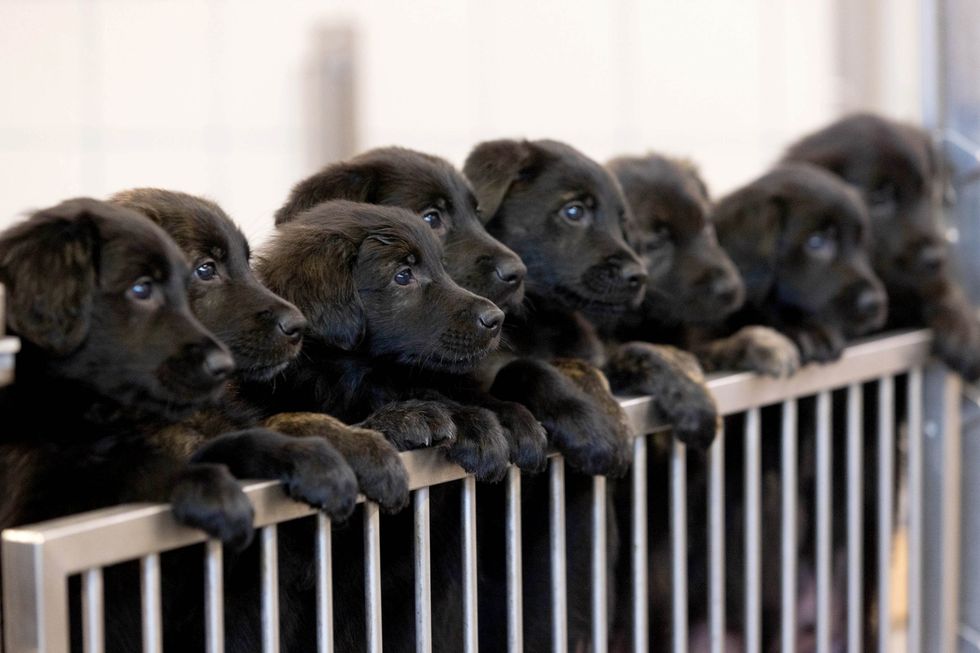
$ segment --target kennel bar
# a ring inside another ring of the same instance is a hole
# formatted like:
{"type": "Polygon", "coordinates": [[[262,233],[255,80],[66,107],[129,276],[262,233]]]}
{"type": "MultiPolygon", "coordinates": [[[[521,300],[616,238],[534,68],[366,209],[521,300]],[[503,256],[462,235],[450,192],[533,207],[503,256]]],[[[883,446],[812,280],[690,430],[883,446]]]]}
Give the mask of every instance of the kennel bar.
{"type": "MultiPolygon", "coordinates": [[[[910,415],[921,414],[932,436],[922,441],[923,458],[936,464],[943,473],[934,479],[942,498],[915,496],[918,483],[931,490],[911,461],[912,551],[911,602],[911,626],[921,630],[921,650],[949,652],[955,639],[959,514],[956,399],[959,388],[958,378],[929,363],[930,336],[927,331],[911,331],[866,341],[848,348],[841,360],[828,366],[809,366],[790,379],[772,380],[745,373],[714,377],[707,382],[723,414],[747,413],[748,427],[746,471],[758,470],[758,447],[767,435],[758,433],[760,406],[784,405],[783,441],[795,443],[796,399],[907,373],[927,364],[925,376],[912,371],[910,387],[921,387],[925,397],[922,407],[910,406],[910,415]],[[920,564],[924,531],[938,538],[944,554],[937,569],[920,564]],[[922,595],[925,587],[938,596],[922,595]]],[[[167,505],[140,504],[121,506],[8,530],[3,533],[4,631],[7,652],[66,653],[68,649],[67,578],[80,573],[94,580],[96,570],[122,561],[137,560],[206,540],[201,532],[177,525],[167,505]]],[[[448,482],[462,481],[464,633],[467,651],[476,651],[476,496],[474,480],[433,449],[402,454],[413,491],[448,482]]],[[[276,650],[274,564],[276,557],[275,524],[317,513],[287,498],[277,481],[247,483],[244,490],[255,508],[255,525],[260,531],[265,566],[263,600],[266,650],[276,650]]],[[[513,470],[507,476],[508,636],[510,650],[522,651],[520,474],[513,470]]],[[[380,522],[377,505],[364,501],[368,628],[369,650],[381,650],[380,522]]],[[[673,444],[674,585],[679,597],[686,593],[686,507],[684,497],[684,447],[673,444]]],[[[746,492],[750,511],[746,536],[748,570],[747,623],[758,618],[760,561],[759,486],[746,492]]],[[[205,554],[208,638],[209,651],[221,651],[221,548],[211,541],[205,554]]],[[[318,525],[318,612],[323,620],[331,603],[328,524],[322,518],[318,525]]],[[[651,398],[633,398],[620,401],[637,433],[659,431],[651,398]]],[[[718,511],[701,517],[711,523],[710,559],[724,561],[723,514],[718,511]]],[[[605,603],[605,550],[593,550],[594,607],[605,603]]],[[[637,563],[636,582],[645,589],[647,531],[634,531],[632,560],[637,563]]],[[[675,601],[676,645],[686,649],[688,643],[686,601],[675,601]]],[[[645,609],[642,616],[634,605],[633,650],[643,650],[649,637],[645,609]]],[[[593,504],[593,542],[602,542],[607,515],[597,499],[593,504]]],[[[711,604],[724,605],[723,571],[715,570],[711,584],[711,604]]],[[[723,498],[724,490],[718,472],[718,449],[713,455],[712,499],[723,498]]],[[[603,639],[607,628],[605,609],[593,610],[593,634],[603,639]]],[[[712,648],[720,648],[723,624],[717,610],[711,618],[712,648]]],[[[635,469],[633,495],[639,497],[647,471],[642,467],[635,469]]],[[[329,624],[320,623],[321,651],[330,649],[329,624]]],[[[634,505],[634,520],[645,519],[647,505],[634,505]]],[[[595,482],[596,499],[606,492],[603,481],[595,482]]],[[[552,471],[553,490],[557,489],[562,473],[552,471]]],[[[555,650],[567,643],[567,633],[560,633],[555,650]]],[[[636,453],[645,452],[646,439],[639,438],[636,453]]],[[[423,583],[421,610],[430,588],[423,583]]],[[[425,501],[418,501],[420,513],[424,523],[425,501]]],[[[789,501],[787,513],[791,517],[796,501],[789,501]]],[[[784,528],[784,541],[795,536],[784,528]]],[[[553,455],[552,469],[562,461],[553,455]]],[[[420,537],[420,546],[425,547],[429,538],[420,537]]]]}

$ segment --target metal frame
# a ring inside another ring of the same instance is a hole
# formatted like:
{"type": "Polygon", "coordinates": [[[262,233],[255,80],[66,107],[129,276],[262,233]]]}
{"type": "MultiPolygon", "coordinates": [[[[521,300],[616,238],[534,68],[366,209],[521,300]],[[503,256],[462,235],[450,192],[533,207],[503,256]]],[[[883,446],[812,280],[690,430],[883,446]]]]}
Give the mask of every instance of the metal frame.
{"type": "MultiPolygon", "coordinates": [[[[707,381],[722,414],[746,413],[745,468],[746,482],[746,650],[760,650],[760,574],[759,407],[783,404],[783,506],[783,616],[795,624],[796,399],[811,395],[818,396],[817,507],[818,639],[825,651],[828,644],[830,561],[830,390],[845,387],[852,398],[860,394],[860,383],[882,379],[882,401],[891,402],[891,377],[909,372],[911,534],[910,605],[912,613],[910,650],[953,651],[958,580],[959,459],[958,378],[934,365],[919,373],[928,363],[931,340],[929,331],[909,331],[855,344],[833,365],[807,367],[790,379],[773,380],[749,374],[720,375],[707,381]],[[937,533],[945,554],[938,569],[931,569],[918,559],[925,533],[937,533]],[[943,472],[939,493],[921,493],[923,464],[937,465],[943,472]]],[[[159,553],[207,540],[201,532],[177,524],[168,505],[126,505],[7,530],[2,536],[6,652],[68,653],[67,577],[82,573],[87,650],[99,651],[102,612],[101,567],[127,560],[142,560],[145,651],[160,650],[159,553]]],[[[438,450],[402,453],[414,496],[415,521],[417,651],[431,651],[428,487],[461,479],[465,651],[477,650],[475,481],[459,467],[446,461],[438,450]]],[[[276,524],[317,513],[287,498],[277,481],[247,483],[244,489],[255,509],[255,526],[261,529],[264,651],[278,651],[276,577],[276,524]]],[[[705,518],[709,533],[709,638],[712,651],[723,651],[725,637],[724,502],[724,433],[709,450],[708,479],[711,506],[705,518]]],[[[674,651],[688,648],[685,450],[675,441],[672,453],[672,545],[674,553],[674,651]]],[[[555,453],[550,462],[552,581],[555,652],[568,649],[565,608],[564,464],[555,453]]],[[[633,650],[644,651],[649,643],[646,605],[646,468],[642,462],[634,467],[632,481],[633,523],[632,560],[634,565],[633,650]]],[[[520,473],[513,467],[505,481],[507,490],[508,650],[522,650],[520,473]]],[[[597,476],[593,486],[592,525],[593,649],[604,651],[607,639],[606,606],[605,478],[597,476]]],[[[368,651],[381,651],[380,523],[377,504],[365,502],[364,531],[368,651]]],[[[329,521],[319,515],[317,538],[318,645],[320,651],[332,650],[329,521]]],[[[222,650],[221,546],[209,540],[205,553],[208,651],[222,650]]],[[[621,403],[637,433],[659,431],[651,397],[623,399],[621,403]]],[[[847,518],[851,528],[860,528],[861,483],[848,486],[847,518]]],[[[857,451],[861,405],[848,403],[848,451],[857,451]]],[[[848,571],[860,574],[861,543],[848,540],[848,571]]],[[[634,442],[637,461],[643,461],[648,440],[643,435],[634,442]]],[[[793,651],[795,631],[783,630],[783,650],[793,651]]],[[[891,533],[890,508],[879,524],[882,533],[891,533]]],[[[882,547],[879,573],[886,573],[889,551],[882,547]]],[[[890,444],[894,435],[889,425],[881,436],[883,444],[890,444]]],[[[860,585],[847,585],[852,602],[860,593],[860,585]]],[[[860,629],[848,629],[851,643],[861,639],[860,629]]],[[[882,499],[887,509],[893,499],[888,488],[882,499]]],[[[882,461],[888,470],[892,464],[890,448],[882,461]]],[[[850,477],[861,464],[849,458],[850,477]]],[[[888,620],[881,621],[881,636],[888,636],[888,620]]],[[[878,577],[887,593],[887,578],[878,577]]]]}

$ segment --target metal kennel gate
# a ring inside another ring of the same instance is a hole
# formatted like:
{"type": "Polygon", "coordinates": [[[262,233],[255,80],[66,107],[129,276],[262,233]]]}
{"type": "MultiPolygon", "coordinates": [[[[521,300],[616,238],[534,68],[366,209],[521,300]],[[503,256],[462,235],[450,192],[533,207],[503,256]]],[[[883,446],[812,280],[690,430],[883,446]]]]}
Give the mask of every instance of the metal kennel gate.
{"type": "MultiPolygon", "coordinates": [[[[896,497],[890,479],[896,464],[896,428],[891,418],[896,374],[907,379],[907,465],[902,474],[908,498],[907,650],[950,653],[955,650],[959,584],[960,446],[958,377],[929,362],[930,333],[915,330],[852,345],[838,363],[807,367],[789,380],[771,380],[744,373],[713,378],[709,384],[724,415],[744,414],[745,561],[744,636],[747,651],[760,651],[762,517],[759,461],[768,438],[781,442],[781,622],[796,623],[797,399],[816,395],[815,505],[817,650],[830,651],[832,509],[831,390],[847,389],[846,590],[848,651],[862,650],[862,578],[873,573],[880,597],[877,622],[879,651],[891,651],[892,548],[896,497]],[[862,383],[878,381],[878,425],[877,569],[862,570],[863,488],[862,383]],[[763,433],[760,407],[782,404],[781,433],[763,433]]],[[[204,541],[200,532],[177,525],[166,505],[128,505],[9,530],[3,532],[4,634],[7,652],[68,652],[68,578],[81,574],[84,650],[93,653],[103,650],[103,567],[122,561],[140,560],[143,651],[162,651],[160,553],[204,541]]],[[[457,482],[461,493],[463,617],[464,651],[477,651],[477,565],[476,482],[433,450],[404,453],[413,492],[417,651],[431,651],[431,579],[430,575],[429,488],[435,484],[457,482]]],[[[263,651],[278,651],[277,524],[316,513],[286,498],[276,482],[258,482],[246,486],[260,531],[263,651]]],[[[707,455],[708,627],[711,651],[722,652],[726,627],[725,593],[726,563],[724,451],[726,440],[723,432],[707,455]]],[[[632,610],[632,650],[649,651],[648,574],[647,435],[635,439],[635,464],[627,484],[632,496],[631,563],[632,597],[618,597],[621,609],[632,610]]],[[[686,451],[675,441],[670,454],[673,651],[688,651],[686,451]]],[[[567,650],[564,464],[555,454],[548,470],[551,503],[549,514],[554,652],[567,650]]],[[[509,651],[522,651],[521,538],[521,475],[513,468],[506,478],[507,618],[509,651]]],[[[595,477],[592,489],[592,649],[606,651],[609,629],[607,621],[606,478],[595,477]]],[[[381,594],[380,518],[377,504],[364,503],[366,640],[368,651],[381,651],[381,594]]],[[[316,514],[315,554],[318,650],[333,651],[331,536],[329,519],[316,514]]],[[[223,650],[222,547],[210,540],[204,554],[207,651],[223,650]]],[[[639,434],[656,430],[646,397],[621,402],[639,434]]],[[[782,652],[795,650],[795,628],[782,629],[782,652]]]]}

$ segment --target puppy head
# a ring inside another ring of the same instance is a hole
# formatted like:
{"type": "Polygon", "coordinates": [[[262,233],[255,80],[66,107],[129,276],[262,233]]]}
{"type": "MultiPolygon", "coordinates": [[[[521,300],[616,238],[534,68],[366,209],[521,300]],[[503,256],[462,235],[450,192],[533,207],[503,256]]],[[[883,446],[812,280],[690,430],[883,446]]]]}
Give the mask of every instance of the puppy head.
{"type": "Polygon", "coordinates": [[[234,366],[230,355],[191,314],[186,297],[188,267],[180,251],[164,232],[138,213],[91,199],[74,199],[41,211],[0,235],[0,279],[9,289],[8,326],[46,361],[46,369],[56,376],[83,383],[101,395],[123,405],[175,418],[214,399],[234,366]]]}
{"type": "Polygon", "coordinates": [[[452,278],[463,287],[494,302],[505,309],[519,306],[523,299],[525,267],[517,255],[486,232],[477,214],[475,197],[467,181],[453,166],[443,159],[404,148],[391,147],[372,150],[343,162],[333,164],[295,186],[287,202],[276,214],[276,224],[283,224],[303,211],[327,200],[342,199],[404,208],[414,213],[430,227],[444,246],[447,270],[452,278]]]}
{"type": "Polygon", "coordinates": [[[856,191],[825,171],[807,164],[784,164],[718,202],[714,215],[718,238],[737,266],[746,284],[748,302],[758,308],[778,311],[784,316],[798,316],[840,326],[847,335],[857,335],[881,326],[885,320],[886,298],[882,284],[872,271],[867,251],[868,219],[866,211],[856,191]]]}
{"type": "Polygon", "coordinates": [[[528,268],[526,284],[538,297],[552,299],[569,309],[591,310],[601,314],[624,310],[641,300],[646,279],[643,263],[625,241],[624,225],[629,218],[626,205],[616,181],[606,169],[566,144],[550,141],[499,140],[481,143],[468,155],[463,171],[473,185],[482,216],[490,233],[517,252],[528,268]]]}
{"type": "Polygon", "coordinates": [[[305,320],[297,308],[265,288],[255,277],[249,263],[250,251],[246,238],[222,209],[213,202],[186,194],[157,189],[144,188],[122,192],[112,198],[111,202],[140,212],[162,227],[176,242],[191,263],[192,272],[188,294],[192,310],[201,322],[232,350],[238,373],[243,379],[260,381],[270,379],[281,370],[299,353],[305,320]]]}
{"type": "Polygon", "coordinates": [[[644,303],[648,310],[671,322],[693,324],[705,324],[719,321],[739,307],[744,299],[744,286],[736,268],[717,241],[714,227],[709,217],[710,205],[707,189],[695,167],[689,163],[652,154],[642,157],[620,157],[607,164],[620,183],[634,218],[632,228],[627,231],[628,241],[645,261],[648,278],[644,303]]]}
{"type": "Polygon", "coordinates": [[[405,209],[338,200],[322,203],[279,226],[276,235],[260,256],[256,270],[272,289],[294,302],[310,320],[306,337],[340,348],[428,368],[461,372],[469,368],[498,346],[504,314],[489,301],[460,287],[449,276],[442,263],[442,249],[429,226],[405,209]]]}
{"type": "Polygon", "coordinates": [[[947,243],[940,226],[938,210],[947,187],[942,160],[927,133],[920,129],[868,114],[860,114],[847,117],[801,140],[788,149],[785,159],[811,163],[826,169],[858,188],[868,207],[873,235],[872,249],[875,268],[889,287],[915,290],[928,287],[938,278],[947,274],[947,243]]]}

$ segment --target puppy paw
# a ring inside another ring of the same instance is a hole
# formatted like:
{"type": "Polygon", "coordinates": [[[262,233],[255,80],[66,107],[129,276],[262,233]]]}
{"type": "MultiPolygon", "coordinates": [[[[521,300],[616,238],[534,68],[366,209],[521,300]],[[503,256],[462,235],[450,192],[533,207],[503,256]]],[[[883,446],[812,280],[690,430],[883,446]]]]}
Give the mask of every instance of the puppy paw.
{"type": "Polygon", "coordinates": [[[846,347],[846,341],[840,331],[823,325],[811,324],[811,325],[792,327],[784,330],[785,334],[797,344],[800,354],[800,359],[802,364],[813,362],[822,364],[838,360],[846,347]]]}
{"type": "Polygon", "coordinates": [[[268,428],[291,435],[303,437],[322,437],[336,448],[344,458],[355,474],[360,491],[367,498],[377,503],[386,512],[397,512],[408,504],[409,494],[407,473],[396,448],[380,432],[348,425],[330,416],[320,413],[282,413],[271,417],[264,423],[268,428]]]}
{"type": "Polygon", "coordinates": [[[455,405],[452,410],[453,419],[457,429],[457,440],[445,450],[447,458],[458,465],[481,481],[496,482],[502,480],[509,466],[510,448],[502,427],[496,416],[487,409],[473,406],[455,405]]]}
{"type": "Polygon", "coordinates": [[[324,512],[333,520],[343,521],[354,511],[358,490],[357,480],[353,471],[337,450],[325,441],[311,438],[296,438],[289,441],[283,454],[288,462],[288,470],[283,477],[285,491],[293,499],[307,504],[324,512]]]}
{"type": "Polygon", "coordinates": [[[525,406],[514,402],[500,402],[492,406],[492,410],[500,423],[509,446],[509,460],[523,471],[534,472],[541,471],[546,467],[548,442],[547,433],[544,427],[525,406]]]}
{"type": "Polygon", "coordinates": [[[250,502],[227,467],[219,464],[190,463],[179,475],[171,496],[171,506],[177,521],[185,525],[203,530],[210,537],[218,539],[231,550],[241,551],[251,542],[254,532],[253,528],[254,512],[250,502]]]}
{"type": "Polygon", "coordinates": [[[704,383],[703,374],[692,355],[672,347],[652,345],[648,343],[630,342],[617,348],[610,356],[605,370],[614,391],[619,394],[650,395],[655,408],[673,428],[675,436],[687,445],[702,449],[710,445],[720,426],[720,417],[713,398],[704,383]]]}
{"type": "Polygon", "coordinates": [[[929,321],[934,333],[933,348],[935,355],[945,364],[958,373],[968,382],[974,382],[980,379],[980,323],[970,312],[961,310],[945,310],[938,313],[929,321]]]}
{"type": "Polygon", "coordinates": [[[792,376],[800,368],[800,353],[798,347],[789,338],[770,328],[761,326],[746,326],[728,338],[716,340],[702,346],[698,352],[700,358],[706,369],[713,371],[727,370],[746,371],[777,378],[792,376]]]}
{"type": "Polygon", "coordinates": [[[405,400],[386,405],[367,418],[360,426],[382,432],[398,450],[402,451],[452,443],[457,437],[457,430],[449,409],[440,402],[425,400],[405,400]]]}

